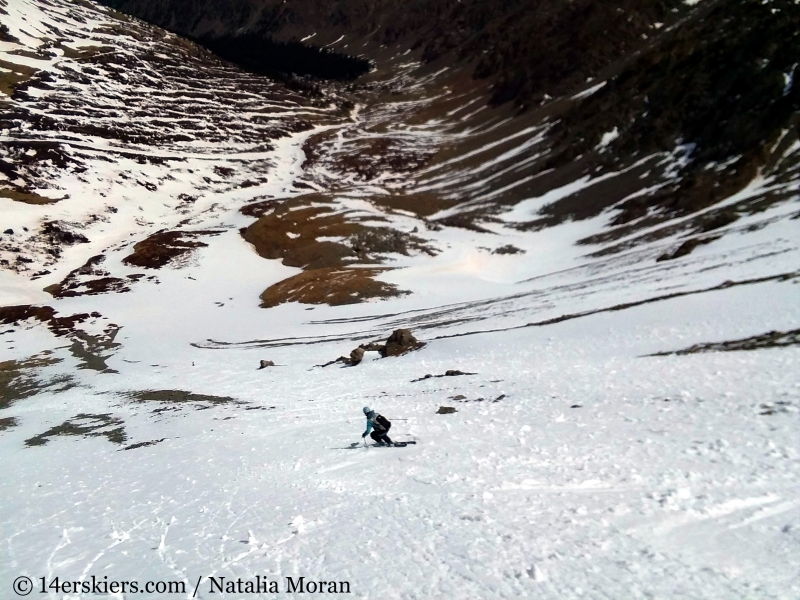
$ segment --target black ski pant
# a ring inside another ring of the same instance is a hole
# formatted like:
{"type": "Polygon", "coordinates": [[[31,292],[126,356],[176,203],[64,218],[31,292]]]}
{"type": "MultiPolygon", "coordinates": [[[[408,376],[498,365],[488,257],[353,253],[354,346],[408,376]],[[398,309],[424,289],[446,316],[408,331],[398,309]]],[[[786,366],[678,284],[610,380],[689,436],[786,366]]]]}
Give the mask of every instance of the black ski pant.
{"type": "Polygon", "coordinates": [[[391,440],[388,436],[388,432],[391,427],[391,423],[389,427],[384,431],[380,432],[373,430],[370,435],[371,438],[378,443],[385,443],[392,444],[391,440]]]}

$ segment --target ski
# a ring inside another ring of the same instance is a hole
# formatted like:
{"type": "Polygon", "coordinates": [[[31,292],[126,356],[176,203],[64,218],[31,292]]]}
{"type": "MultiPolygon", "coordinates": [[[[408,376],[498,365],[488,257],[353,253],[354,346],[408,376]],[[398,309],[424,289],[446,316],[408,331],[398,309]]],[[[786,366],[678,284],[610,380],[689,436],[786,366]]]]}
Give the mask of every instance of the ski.
{"type": "Polygon", "coordinates": [[[387,448],[396,447],[404,447],[410,445],[414,445],[418,442],[414,441],[408,441],[406,442],[396,442],[391,446],[387,445],[371,444],[369,446],[365,446],[358,442],[353,442],[350,446],[339,448],[333,448],[336,449],[346,449],[348,450],[362,448],[362,449],[369,448],[374,448],[383,447],[387,448]]]}
{"type": "Polygon", "coordinates": [[[391,445],[379,444],[372,444],[372,447],[384,447],[388,448],[395,447],[404,447],[408,445],[412,445],[416,444],[416,441],[410,441],[406,442],[395,442],[391,445]]]}

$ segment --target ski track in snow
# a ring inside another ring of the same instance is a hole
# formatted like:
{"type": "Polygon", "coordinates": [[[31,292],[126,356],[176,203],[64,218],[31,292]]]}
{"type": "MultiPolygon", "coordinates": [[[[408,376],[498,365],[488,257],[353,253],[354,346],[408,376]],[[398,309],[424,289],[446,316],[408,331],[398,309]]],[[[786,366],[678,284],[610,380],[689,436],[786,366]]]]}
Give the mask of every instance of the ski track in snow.
{"type": "MultiPolygon", "coordinates": [[[[235,594],[209,594],[208,577],[348,581],[356,598],[726,598],[800,598],[800,441],[800,347],[656,357],[646,355],[799,327],[798,220],[787,219],[797,202],[740,218],[732,233],[678,261],[654,262],[675,237],[598,260],[573,242],[603,229],[608,215],[528,234],[491,223],[490,235],[449,228],[428,236],[442,252],[435,257],[399,257],[381,278],[416,293],[404,298],[343,307],[284,305],[266,311],[256,307],[259,293],[298,270],[258,257],[237,231],[253,221],[235,211],[251,198],[296,196],[306,138],[336,125],[322,122],[314,129],[278,139],[257,158],[268,162],[267,181],[245,190],[226,187],[210,190],[189,215],[175,215],[174,206],[146,205],[137,237],[190,218],[198,227],[223,229],[180,268],[161,269],[156,282],[138,281],[129,293],[54,300],[40,290],[103,249],[110,273],[137,272],[122,264],[122,243],[139,208],[123,214],[87,247],[72,247],[50,276],[37,281],[2,272],[2,302],[48,302],[64,315],[94,310],[120,326],[119,348],[104,354],[113,374],[83,369],[64,343],[33,323],[1,337],[0,360],[18,360],[49,349],[61,362],[40,369],[44,377],[72,376],[78,387],[19,400],[0,414],[20,422],[0,435],[0,590],[21,575],[79,581],[107,575],[116,581],[185,581],[190,596],[198,577],[203,577],[197,598],[241,598],[235,594]],[[398,359],[366,360],[356,368],[312,368],[406,325],[429,345],[398,359]],[[102,437],[53,437],[43,446],[25,448],[24,441],[77,416],[110,413],[123,421],[127,439],[121,447],[102,437]],[[392,438],[418,442],[399,449],[352,446],[364,429],[364,404],[393,419],[392,438]],[[237,399],[240,404],[134,402],[128,391],[174,389],[237,399]],[[479,247],[515,244],[527,254],[497,257],[479,247]],[[477,375],[413,380],[457,368],[477,375]],[[283,366],[257,371],[260,358],[283,366]],[[435,415],[440,406],[456,407],[456,414],[435,415]],[[123,451],[122,447],[148,441],[159,443],[123,451]],[[537,326],[568,314],[576,318],[537,326]]],[[[191,190],[214,165],[194,155],[196,173],[166,186],[171,198],[191,190]]],[[[375,215],[377,211],[361,197],[370,192],[342,184],[341,207],[375,215]]],[[[502,150],[501,162],[534,148],[541,130],[530,129],[502,150]]],[[[431,171],[426,186],[457,184],[456,160],[431,171]]],[[[39,213],[18,206],[5,215],[17,229],[39,213]]],[[[63,188],[101,201],[90,182],[64,181],[63,188]]],[[[249,145],[201,149],[224,161],[249,145]]],[[[418,128],[407,134],[425,144],[442,132],[418,128]]],[[[394,213],[391,224],[407,231],[420,222],[394,213]]],[[[134,160],[121,158],[114,168],[133,169],[134,160]]],[[[516,210],[539,206],[544,199],[532,199],[516,210]]]]}

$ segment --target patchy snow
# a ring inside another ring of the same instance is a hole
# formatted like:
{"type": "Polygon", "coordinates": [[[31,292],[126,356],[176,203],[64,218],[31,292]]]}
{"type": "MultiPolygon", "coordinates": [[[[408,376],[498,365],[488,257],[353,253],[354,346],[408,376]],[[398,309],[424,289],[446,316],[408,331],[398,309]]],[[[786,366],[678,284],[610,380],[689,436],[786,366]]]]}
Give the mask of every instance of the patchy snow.
{"type": "Polygon", "coordinates": [[[792,88],[794,80],[794,76],[797,68],[797,62],[788,73],[784,73],[784,81],[785,83],[783,93],[782,95],[785,97],[789,94],[792,88]]]}
{"type": "Polygon", "coordinates": [[[620,136],[619,131],[617,127],[614,127],[614,129],[608,132],[604,133],[599,143],[596,147],[596,149],[604,149],[615,140],[620,136]]]}
{"type": "MultiPolygon", "coordinates": [[[[0,328],[0,363],[50,352],[54,362],[34,372],[42,381],[69,378],[74,387],[20,399],[0,410],[0,419],[15,418],[18,424],[0,432],[0,589],[7,590],[18,576],[65,580],[172,581],[185,583],[188,598],[243,598],[239,593],[212,593],[212,581],[253,581],[258,574],[286,588],[286,577],[348,582],[355,598],[755,598],[791,600],[800,597],[796,557],[800,548],[800,347],[653,356],[711,342],[723,342],[800,328],[798,189],[762,176],[715,207],[733,207],[769,191],[792,192],[792,200],[742,217],[725,228],[726,235],[679,260],[656,262],[658,256],[681,240],[678,234],[602,258],[574,242],[606,229],[608,213],[531,233],[509,226],[533,219],[540,208],[620,173],[583,177],[515,206],[482,225],[487,232],[450,228],[416,231],[438,254],[396,256],[380,279],[414,293],[389,300],[337,307],[287,304],[263,311],[257,298],[266,288],[301,271],[259,257],[238,231],[253,221],[237,211],[250,200],[297,197],[309,137],[329,133],[335,152],[346,150],[343,126],[323,120],[326,112],[252,94],[248,114],[286,118],[309,112],[321,119],[312,129],[271,140],[269,150],[228,135],[152,147],[87,136],[68,143],[87,157],[85,173],[51,171],[54,190],[72,198],[43,208],[2,199],[2,228],[34,229],[42,218],[76,221],[111,206],[110,218],[84,226],[91,243],[72,245],[41,279],[0,269],[0,304],[48,303],[63,316],[98,311],[80,327],[88,338],[118,324],[115,346],[95,350],[108,369],[92,369],[73,343],[34,322],[0,328]],[[188,227],[219,230],[182,263],[151,272],[124,264],[133,242],[186,220],[188,227]],[[102,251],[104,269],[118,277],[145,275],[125,293],[55,299],[41,290],[102,251]],[[428,345],[401,358],[367,359],[356,368],[315,367],[404,326],[428,345]],[[393,420],[392,439],[418,442],[402,449],[361,446],[365,404],[393,420]],[[43,445],[25,444],[63,424],[96,424],[99,415],[111,420],[93,434],[123,427],[125,440],[52,434],[43,445]],[[175,389],[219,398],[184,402],[138,401],[131,393],[175,389]],[[252,166],[223,182],[217,169],[234,163],[252,166]],[[119,176],[158,182],[158,194],[119,176]],[[421,378],[455,369],[474,375],[421,378]],[[238,185],[255,174],[265,176],[251,187],[238,185]],[[182,193],[199,196],[183,210],[182,193]],[[144,159],[180,157],[173,165],[144,159]],[[454,414],[436,414],[440,405],[457,408],[454,414]],[[521,253],[492,253],[511,244],[521,253]],[[273,360],[277,366],[258,370],[260,360],[273,360]]],[[[456,187],[462,168],[477,172],[477,199],[496,192],[497,177],[532,159],[544,129],[530,126],[427,168],[425,186],[456,187]]],[[[378,177],[360,188],[342,180],[334,210],[382,219],[400,231],[411,232],[422,222],[407,211],[383,213],[371,202],[390,188],[378,177]]],[[[18,4],[12,33],[53,15],[101,15],[83,5],[54,1],[18,4]]],[[[401,132],[414,144],[457,143],[467,135],[430,122],[401,132]]],[[[693,150],[682,145],[663,160],[677,171],[693,150]]],[[[359,106],[351,115],[350,128],[362,127],[359,106]]],[[[51,593],[49,597],[89,598],[89,594],[51,593]]],[[[116,594],[117,598],[166,596],[154,594],[116,594]]]]}
{"type": "MultiPolygon", "coordinates": [[[[128,364],[115,360],[125,375],[89,377],[93,395],[79,389],[17,405],[22,425],[0,438],[4,475],[2,532],[8,551],[3,580],[15,575],[77,577],[108,573],[119,579],[194,580],[198,577],[304,576],[311,579],[349,581],[357,597],[517,597],[576,598],[581,590],[608,597],[667,596],[706,597],[723,588],[742,598],[757,586],[763,598],[791,598],[798,593],[791,557],[796,546],[798,455],[794,412],[763,418],[759,406],[783,402],[797,409],[800,398],[797,349],[652,358],[640,355],[705,340],[796,325],[799,306],[774,283],[770,293],[728,291],[725,301],[675,299],[666,304],[595,316],[550,327],[435,341],[418,353],[397,359],[366,362],[357,369],[307,370],[338,351],[330,344],[279,349],[200,351],[179,343],[171,334],[188,326],[163,315],[168,331],[153,339],[143,334],[124,341],[128,364]],[[94,414],[110,409],[125,420],[130,443],[165,439],[154,446],[122,452],[104,440],[53,439],[46,447],[19,449],[22,441],[78,413],[94,414]],[[180,410],[154,419],[150,408],[115,397],[117,391],[185,387],[249,401],[252,405],[180,410]],[[364,428],[359,409],[366,403],[395,421],[394,439],[418,439],[418,446],[403,449],[349,448],[364,428]],[[457,367],[477,376],[411,383],[411,379],[457,367]],[[256,372],[256,359],[267,355],[286,367],[256,372]],[[457,406],[456,415],[434,415],[439,404],[457,406]]],[[[240,327],[278,337],[291,317],[289,308],[240,327]]],[[[220,309],[217,319],[230,324],[257,312],[220,309]]],[[[200,299],[191,313],[208,312],[200,299]]]]}
{"type": "Polygon", "coordinates": [[[599,83],[594,85],[579,93],[572,96],[572,100],[578,100],[583,99],[592,95],[604,87],[607,83],[607,81],[603,81],[599,83]]]}
{"type": "Polygon", "coordinates": [[[339,38],[332,42],[324,46],[325,47],[329,47],[334,45],[338,43],[344,39],[345,37],[345,35],[341,35],[339,38]]]}

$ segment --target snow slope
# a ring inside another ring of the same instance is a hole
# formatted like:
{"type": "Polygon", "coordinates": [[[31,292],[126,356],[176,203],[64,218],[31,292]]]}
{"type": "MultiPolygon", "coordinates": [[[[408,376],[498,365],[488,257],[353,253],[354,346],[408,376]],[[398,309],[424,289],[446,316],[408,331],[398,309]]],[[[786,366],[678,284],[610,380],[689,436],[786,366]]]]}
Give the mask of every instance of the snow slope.
{"type": "Polygon", "coordinates": [[[210,351],[192,367],[186,351],[166,362],[142,349],[142,363],[125,366],[121,374],[80,378],[87,387],[19,402],[13,411],[22,424],[2,437],[4,582],[16,576],[82,578],[96,573],[123,580],[188,581],[190,590],[197,577],[302,577],[350,582],[357,597],[564,597],[797,598],[798,449],[796,427],[800,389],[797,348],[648,358],[641,354],[688,344],[700,334],[716,340],[740,328],[760,330],[797,322],[797,305],[775,295],[761,313],[743,308],[763,300],[761,293],[728,292],[723,305],[740,305],[740,319],[720,319],[719,303],[686,299],[534,329],[436,341],[418,353],[341,370],[307,369],[338,351],[331,344],[269,351],[268,356],[284,366],[257,372],[255,351],[210,351]],[[124,451],[102,438],[55,439],[44,447],[22,448],[22,441],[75,415],[109,413],[124,420],[129,443],[164,440],[154,446],[124,451]],[[233,396],[250,404],[199,409],[199,404],[153,415],[152,406],[126,401],[121,391],[172,387],[233,396]],[[403,449],[349,448],[364,428],[359,409],[366,404],[395,419],[395,440],[417,439],[419,445],[403,449]],[[410,380],[456,367],[478,375],[414,382],[410,380]],[[434,415],[439,404],[457,407],[454,415],[434,415]],[[784,412],[762,417],[763,406],[785,407],[784,412]]]}
{"type": "MultiPolygon", "coordinates": [[[[47,303],[63,315],[94,313],[69,336],[57,336],[33,319],[0,330],[0,362],[46,357],[48,363],[26,369],[38,393],[0,405],[0,589],[6,596],[16,577],[38,579],[184,582],[184,593],[117,593],[116,598],[246,598],[246,592],[215,592],[211,582],[252,581],[258,575],[279,583],[279,597],[306,596],[287,592],[286,577],[347,583],[356,598],[645,598],[800,599],[800,438],[800,346],[659,355],[702,344],[740,340],[800,328],[797,197],[738,220],[717,240],[678,260],[655,261],[681,241],[680,233],[602,257],[575,242],[605,229],[607,214],[538,231],[508,228],[500,217],[483,232],[448,227],[419,232],[439,254],[394,257],[382,279],[414,293],[388,300],[336,307],[290,303],[267,310],[258,308],[258,294],[299,270],[259,257],[238,231],[253,221],[237,210],[255,198],[289,199],[303,193],[297,181],[322,186],[325,165],[304,169],[303,146],[311,136],[333,132],[340,147],[370,134],[370,113],[342,120],[327,106],[312,107],[311,128],[271,140],[267,149],[231,134],[158,148],[181,158],[180,166],[142,164],[134,157],[156,151],[147,143],[125,145],[132,157],[101,161],[108,149],[91,139],[87,167],[112,170],[85,174],[83,182],[52,169],[60,190],[72,197],[46,209],[72,223],[106,203],[119,211],[83,229],[91,242],[69,248],[41,279],[30,280],[31,271],[0,271],[0,304],[47,303]],[[130,243],[188,219],[192,228],[219,230],[185,260],[154,272],[124,265],[130,243]],[[54,298],[41,291],[100,251],[106,256],[103,268],[115,275],[144,275],[126,293],[54,298]],[[402,357],[368,360],[356,367],[314,367],[406,326],[428,345],[402,357]],[[396,449],[360,446],[365,404],[393,420],[392,438],[418,444],[396,449]],[[160,196],[117,176],[139,168],[163,179],[160,196]],[[244,159],[233,183],[202,181],[235,158],[244,159]],[[199,199],[182,214],[179,197],[205,185],[199,199]],[[94,345],[86,340],[112,327],[114,344],[94,345]],[[526,253],[492,254],[509,243],[526,253]],[[422,379],[454,369],[473,374],[422,379]],[[237,184],[255,174],[264,178],[244,189],[237,184]],[[454,414],[436,414],[440,405],[457,408],[454,414]],[[197,394],[177,402],[174,390],[197,394]],[[258,371],[262,358],[279,365],[258,371]]],[[[340,209],[381,217],[407,233],[423,222],[402,211],[380,211],[365,199],[390,192],[396,182],[377,179],[367,183],[347,179],[332,190],[340,209]]],[[[115,17],[90,5],[12,0],[5,9],[18,16],[38,6],[40,22],[67,15],[115,17]]],[[[43,208],[2,199],[2,227],[35,229],[43,208]]],[[[403,131],[418,146],[457,139],[445,124],[403,131]]],[[[457,185],[457,161],[426,172],[426,185],[457,185]]],[[[539,129],[504,142],[534,149],[539,129]]],[[[499,165],[522,156],[501,143],[499,165]]],[[[508,221],[538,203],[531,200],[508,210],[508,221]]],[[[51,591],[48,598],[85,598],[91,594],[51,591]]],[[[8,25],[12,32],[30,28],[19,17],[8,25]]],[[[134,44],[110,33],[103,44],[134,44]]],[[[477,178],[489,194],[494,180],[477,178]]],[[[251,85],[275,86],[254,76],[251,85]]],[[[230,66],[230,84],[242,82],[230,66]]]]}

